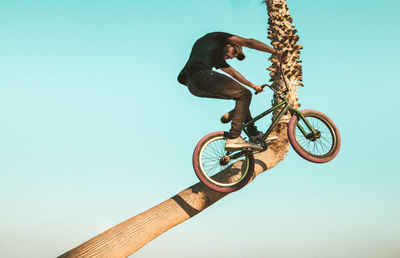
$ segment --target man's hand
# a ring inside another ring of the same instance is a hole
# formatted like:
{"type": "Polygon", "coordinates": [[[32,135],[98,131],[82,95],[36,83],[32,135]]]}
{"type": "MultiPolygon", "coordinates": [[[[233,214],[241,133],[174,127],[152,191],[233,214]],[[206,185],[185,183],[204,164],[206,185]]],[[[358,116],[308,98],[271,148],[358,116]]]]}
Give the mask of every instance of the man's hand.
{"type": "Polygon", "coordinates": [[[283,51],[279,51],[277,49],[274,55],[278,58],[281,63],[286,62],[287,58],[287,53],[285,56],[283,51]]]}
{"type": "Polygon", "coordinates": [[[252,88],[258,93],[262,92],[265,90],[260,86],[254,85],[252,88]]]}

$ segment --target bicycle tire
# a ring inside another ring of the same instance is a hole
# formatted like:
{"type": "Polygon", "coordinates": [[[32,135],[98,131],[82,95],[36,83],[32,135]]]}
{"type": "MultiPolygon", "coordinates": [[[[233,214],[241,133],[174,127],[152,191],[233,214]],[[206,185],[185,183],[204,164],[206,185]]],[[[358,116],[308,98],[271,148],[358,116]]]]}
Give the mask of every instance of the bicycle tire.
{"type": "Polygon", "coordinates": [[[316,163],[323,163],[328,162],[335,158],[340,150],[341,142],[339,131],[336,126],[328,116],[318,111],[309,109],[301,111],[302,115],[306,118],[316,131],[322,128],[324,131],[321,131],[321,137],[316,140],[307,139],[298,128],[298,124],[302,123],[304,128],[308,129],[305,124],[297,115],[293,115],[288,126],[288,138],[293,148],[300,156],[309,161],[316,163]],[[321,128],[315,128],[320,126],[321,128]],[[320,152],[322,153],[315,153],[320,152]]]}
{"type": "Polygon", "coordinates": [[[201,182],[208,187],[216,191],[223,192],[231,192],[239,190],[249,182],[254,170],[254,157],[252,152],[247,152],[239,158],[232,161],[225,165],[221,165],[220,161],[226,153],[224,147],[228,132],[218,131],[209,134],[203,137],[197,144],[194,151],[192,161],[196,175],[201,182]],[[234,164],[239,167],[240,163],[235,163],[240,160],[243,162],[239,169],[234,169],[224,170],[234,164]],[[211,165],[218,169],[216,172],[210,173],[211,165]],[[209,149],[213,152],[212,156],[207,152],[209,149]],[[225,170],[227,174],[220,173],[225,170]]]}

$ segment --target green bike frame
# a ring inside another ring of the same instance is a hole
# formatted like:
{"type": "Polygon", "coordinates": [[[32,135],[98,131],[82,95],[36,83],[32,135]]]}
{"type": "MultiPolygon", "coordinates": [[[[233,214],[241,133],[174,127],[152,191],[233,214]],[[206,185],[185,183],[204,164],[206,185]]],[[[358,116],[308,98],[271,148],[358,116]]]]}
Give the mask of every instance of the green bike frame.
{"type": "MultiPolygon", "coordinates": [[[[282,96],[279,97],[283,100],[281,102],[262,113],[244,124],[244,128],[243,130],[249,138],[252,138],[249,134],[247,130],[247,126],[255,122],[269,114],[279,108],[282,107],[282,109],[279,114],[272,122],[272,123],[264,134],[262,140],[265,141],[273,129],[279,121],[283,115],[289,111],[292,115],[295,114],[302,120],[304,121],[308,128],[312,133],[312,135],[316,134],[316,132],[312,127],[310,124],[302,114],[301,112],[291,106],[287,99],[282,96]]],[[[306,137],[310,134],[307,134],[303,127],[299,124],[296,125],[305,137],[306,137]]]]}

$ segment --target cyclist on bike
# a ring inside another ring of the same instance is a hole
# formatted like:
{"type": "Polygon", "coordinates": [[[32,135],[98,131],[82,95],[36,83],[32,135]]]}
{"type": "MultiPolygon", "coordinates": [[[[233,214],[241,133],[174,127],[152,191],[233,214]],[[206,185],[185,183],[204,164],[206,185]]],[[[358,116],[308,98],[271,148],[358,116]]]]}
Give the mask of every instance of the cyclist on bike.
{"type": "MultiPolygon", "coordinates": [[[[226,151],[232,151],[245,148],[260,149],[259,145],[249,142],[243,140],[240,136],[243,127],[243,123],[251,119],[249,108],[252,96],[251,92],[239,83],[241,83],[253,89],[257,92],[262,92],[263,88],[250,82],[242,75],[227,63],[226,60],[236,58],[239,60],[244,60],[245,56],[242,50],[242,46],[273,54],[282,61],[283,57],[283,52],[276,50],[265,44],[257,40],[244,38],[231,34],[223,32],[212,32],[198,39],[194,44],[188,61],[178,76],[178,80],[181,84],[186,85],[192,94],[199,97],[226,99],[234,99],[236,103],[233,114],[231,126],[225,146],[226,151]],[[212,70],[213,67],[220,69],[234,78],[233,79],[225,75],[212,70]]],[[[264,136],[253,124],[247,127],[249,135],[256,136],[254,139],[264,136]]]]}

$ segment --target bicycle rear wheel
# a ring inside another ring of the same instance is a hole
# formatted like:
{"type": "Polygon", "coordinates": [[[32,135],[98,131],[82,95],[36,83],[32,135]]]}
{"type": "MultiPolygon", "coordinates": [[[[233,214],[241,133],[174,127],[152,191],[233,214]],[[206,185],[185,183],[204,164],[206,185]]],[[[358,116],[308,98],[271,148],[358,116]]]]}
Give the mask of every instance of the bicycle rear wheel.
{"type": "Polygon", "coordinates": [[[254,169],[254,157],[252,152],[247,151],[225,152],[225,142],[227,138],[227,133],[222,131],[211,133],[202,138],[197,144],[193,154],[193,166],[196,174],[200,181],[204,183],[207,187],[220,192],[232,192],[238,190],[247,184],[251,177],[254,169]]]}
{"type": "Polygon", "coordinates": [[[313,134],[304,121],[299,116],[295,115],[291,118],[288,127],[288,134],[289,140],[294,150],[303,158],[312,162],[319,163],[324,163],[329,161],[336,157],[340,149],[341,141],[339,132],[336,126],[329,117],[318,111],[314,110],[305,110],[300,111],[312,127],[317,133],[313,134]]]}

